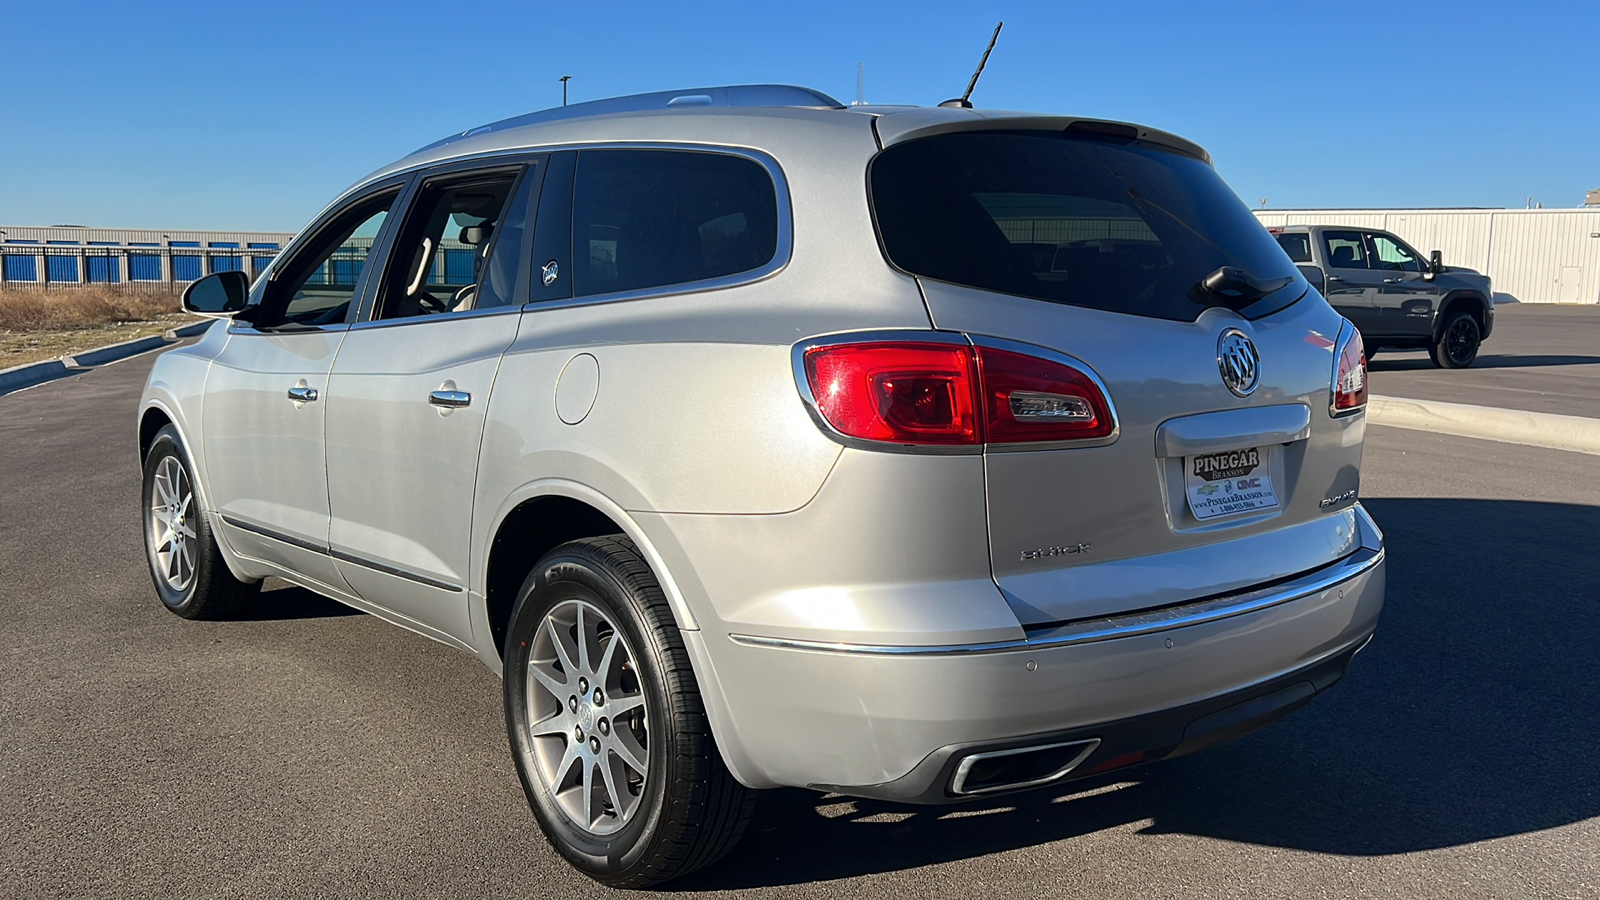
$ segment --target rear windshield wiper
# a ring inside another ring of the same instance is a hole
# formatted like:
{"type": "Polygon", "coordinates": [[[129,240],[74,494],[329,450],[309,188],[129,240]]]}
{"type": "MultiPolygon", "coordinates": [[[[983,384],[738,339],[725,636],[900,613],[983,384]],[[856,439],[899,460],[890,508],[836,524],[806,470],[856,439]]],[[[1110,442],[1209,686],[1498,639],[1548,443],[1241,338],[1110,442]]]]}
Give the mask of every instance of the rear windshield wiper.
{"type": "Polygon", "coordinates": [[[1194,302],[1208,306],[1218,305],[1237,310],[1289,285],[1295,279],[1291,276],[1262,280],[1245,268],[1234,266],[1222,266],[1205,276],[1190,289],[1189,298],[1194,302]]]}

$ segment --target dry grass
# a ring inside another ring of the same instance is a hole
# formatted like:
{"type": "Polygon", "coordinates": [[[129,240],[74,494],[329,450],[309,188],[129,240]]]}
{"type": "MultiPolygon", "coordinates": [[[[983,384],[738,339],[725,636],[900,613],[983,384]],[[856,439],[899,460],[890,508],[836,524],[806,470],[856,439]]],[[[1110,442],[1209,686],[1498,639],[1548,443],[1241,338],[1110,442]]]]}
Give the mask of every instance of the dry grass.
{"type": "Polygon", "coordinates": [[[133,287],[92,285],[81,288],[55,291],[0,289],[0,369],[42,361],[154,334],[195,321],[197,317],[181,312],[178,296],[163,290],[152,290],[133,287]]]}
{"type": "Polygon", "coordinates": [[[180,312],[179,297],[164,291],[152,291],[120,286],[96,286],[58,291],[0,290],[0,333],[21,334],[64,331],[120,323],[149,321],[163,315],[180,312]]]}

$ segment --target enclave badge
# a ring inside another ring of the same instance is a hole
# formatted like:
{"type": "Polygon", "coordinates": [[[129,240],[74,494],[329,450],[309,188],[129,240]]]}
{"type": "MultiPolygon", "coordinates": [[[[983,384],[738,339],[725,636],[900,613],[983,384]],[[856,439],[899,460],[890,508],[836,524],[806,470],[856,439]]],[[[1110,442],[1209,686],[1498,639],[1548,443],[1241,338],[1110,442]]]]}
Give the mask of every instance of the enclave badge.
{"type": "Polygon", "coordinates": [[[1241,397],[1248,396],[1259,385],[1260,369],[1260,356],[1251,339],[1237,328],[1230,328],[1223,331],[1218,340],[1217,359],[1223,383],[1234,394],[1241,397]]]}

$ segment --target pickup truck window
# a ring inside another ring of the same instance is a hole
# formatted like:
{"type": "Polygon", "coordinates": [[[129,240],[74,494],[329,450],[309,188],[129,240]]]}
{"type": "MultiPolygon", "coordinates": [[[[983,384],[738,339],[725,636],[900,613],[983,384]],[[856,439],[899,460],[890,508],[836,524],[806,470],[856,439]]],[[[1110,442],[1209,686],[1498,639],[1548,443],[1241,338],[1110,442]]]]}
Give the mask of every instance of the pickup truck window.
{"type": "Polygon", "coordinates": [[[1323,231],[1328,266],[1335,268],[1353,268],[1362,269],[1369,268],[1365,246],[1361,233],[1354,231],[1323,231]]]}
{"type": "Polygon", "coordinates": [[[1310,241],[1310,235],[1306,233],[1280,233],[1275,236],[1279,244],[1287,254],[1293,263],[1313,263],[1310,241]]]}
{"type": "Polygon", "coordinates": [[[1375,263],[1373,267],[1378,269],[1417,272],[1423,271],[1422,261],[1415,253],[1395,239],[1387,235],[1375,233],[1371,235],[1375,263]]]}

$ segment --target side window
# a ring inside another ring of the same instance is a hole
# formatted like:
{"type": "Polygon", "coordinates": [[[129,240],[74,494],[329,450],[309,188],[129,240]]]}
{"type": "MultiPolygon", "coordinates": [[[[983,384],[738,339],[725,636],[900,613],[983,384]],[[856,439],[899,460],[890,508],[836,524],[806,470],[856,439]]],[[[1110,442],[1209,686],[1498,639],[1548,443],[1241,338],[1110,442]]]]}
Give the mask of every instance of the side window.
{"type": "Polygon", "coordinates": [[[1365,248],[1361,233],[1354,231],[1323,231],[1326,252],[1330,267],[1364,269],[1369,267],[1365,248]]]}
{"type": "Polygon", "coordinates": [[[1388,235],[1374,233],[1370,236],[1372,241],[1374,263],[1373,268],[1416,272],[1424,271],[1421,259],[1407,247],[1388,235]]]}
{"type": "Polygon", "coordinates": [[[1309,264],[1313,262],[1310,241],[1310,235],[1306,233],[1279,233],[1275,235],[1277,241],[1289,257],[1292,262],[1309,264]]]}
{"type": "Polygon", "coordinates": [[[770,262],[777,252],[778,211],[775,184],[765,168],[749,158],[709,152],[638,150],[593,150],[578,155],[573,204],[574,295],[582,296],[681,284],[754,270],[770,262]]]}
{"type": "Polygon", "coordinates": [[[261,311],[256,320],[257,327],[273,327],[286,324],[323,325],[343,322],[376,240],[399,193],[396,189],[360,201],[320,230],[316,238],[285,263],[264,294],[261,311]]]}
{"type": "Polygon", "coordinates": [[[509,304],[514,296],[515,269],[520,256],[525,212],[509,217],[503,215],[520,171],[514,169],[437,178],[425,181],[411,205],[393,247],[373,319],[391,319],[465,311],[509,304]],[[496,236],[503,223],[516,234],[496,236]],[[492,270],[498,273],[487,280],[484,276],[492,270]],[[496,254],[493,266],[489,262],[491,253],[496,254]]]}

